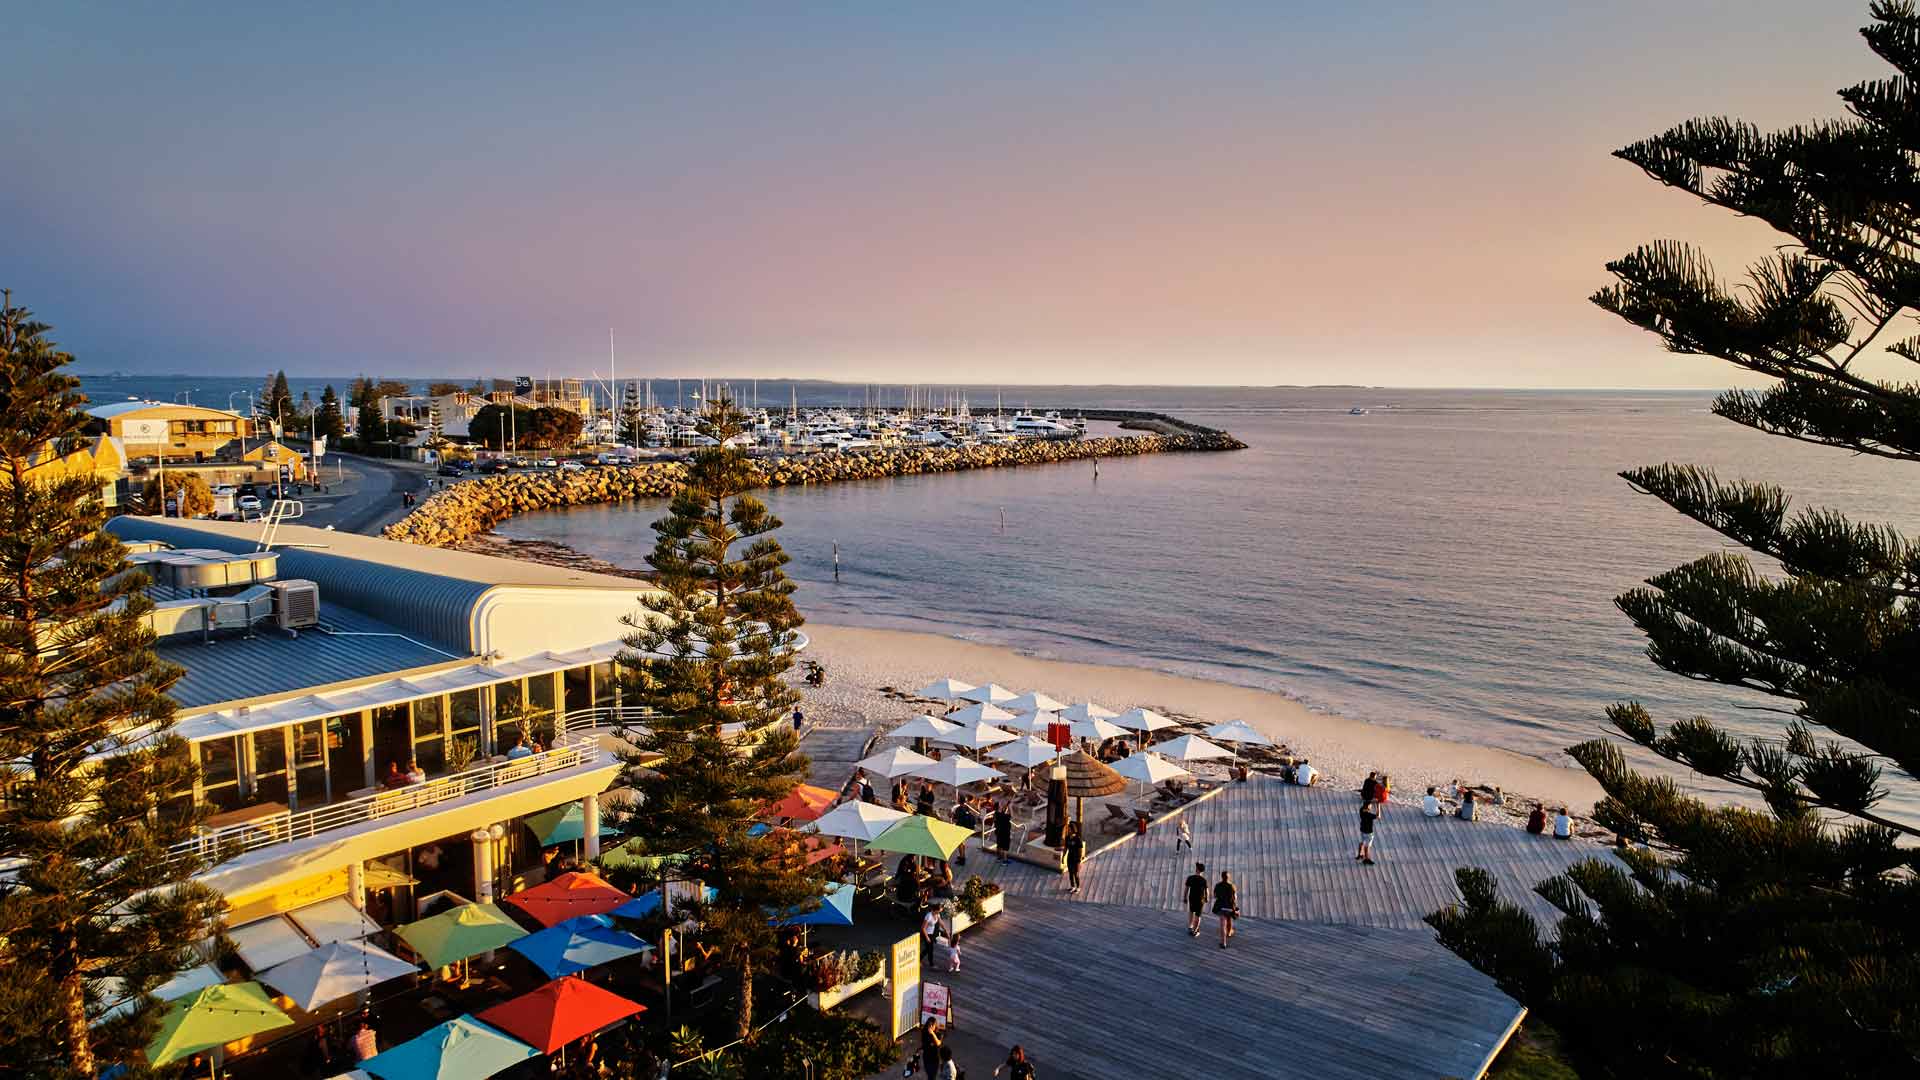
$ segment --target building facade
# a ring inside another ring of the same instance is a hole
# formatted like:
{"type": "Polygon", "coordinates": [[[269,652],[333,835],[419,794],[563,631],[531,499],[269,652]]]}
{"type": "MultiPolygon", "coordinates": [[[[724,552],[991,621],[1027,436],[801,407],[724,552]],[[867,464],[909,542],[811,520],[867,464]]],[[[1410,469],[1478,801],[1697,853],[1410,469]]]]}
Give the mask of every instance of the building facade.
{"type": "Polygon", "coordinates": [[[164,455],[166,460],[202,461],[214,458],[228,443],[255,437],[252,423],[238,413],[198,406],[146,401],[131,401],[92,406],[86,410],[103,433],[119,441],[128,457],[138,460],[164,455]]]}

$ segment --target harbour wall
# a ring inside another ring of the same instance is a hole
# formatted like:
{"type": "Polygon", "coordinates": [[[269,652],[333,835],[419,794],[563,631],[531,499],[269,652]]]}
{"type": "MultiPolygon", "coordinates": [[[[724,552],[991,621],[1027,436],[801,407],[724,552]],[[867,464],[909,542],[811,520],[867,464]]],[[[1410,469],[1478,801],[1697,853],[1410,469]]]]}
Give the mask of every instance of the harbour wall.
{"type": "MultiPolygon", "coordinates": [[[[470,479],[452,484],[422,502],[411,514],[386,528],[383,534],[390,539],[436,547],[454,547],[517,515],[550,508],[671,497],[686,479],[685,463],[659,462],[626,467],[597,467],[579,471],[526,472],[470,479]]],[[[1236,451],[1246,445],[1226,433],[1204,429],[1178,433],[945,447],[922,447],[758,459],[750,462],[762,488],[814,484],[1168,452],[1236,451]]],[[[1144,413],[1134,420],[1169,419],[1144,413]]]]}

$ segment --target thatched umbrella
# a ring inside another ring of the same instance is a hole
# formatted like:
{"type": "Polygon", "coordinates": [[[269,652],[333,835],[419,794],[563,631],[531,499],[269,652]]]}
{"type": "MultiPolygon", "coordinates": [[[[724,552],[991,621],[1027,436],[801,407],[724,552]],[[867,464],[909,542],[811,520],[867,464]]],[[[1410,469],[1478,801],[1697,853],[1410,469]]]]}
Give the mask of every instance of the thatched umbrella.
{"type": "Polygon", "coordinates": [[[1125,790],[1128,781],[1111,768],[1082,751],[1074,750],[1062,755],[1056,762],[1056,767],[1065,769],[1065,794],[1076,799],[1076,823],[1084,823],[1084,798],[1108,795],[1125,790]]]}

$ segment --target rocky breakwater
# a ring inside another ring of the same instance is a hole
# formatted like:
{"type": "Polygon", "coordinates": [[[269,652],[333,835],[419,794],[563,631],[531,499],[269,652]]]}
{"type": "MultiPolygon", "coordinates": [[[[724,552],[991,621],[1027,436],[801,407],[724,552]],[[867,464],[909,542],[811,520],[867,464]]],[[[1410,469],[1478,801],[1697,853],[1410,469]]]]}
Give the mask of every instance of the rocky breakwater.
{"type": "MultiPolygon", "coordinates": [[[[674,462],[567,472],[528,472],[472,479],[451,485],[423,502],[413,513],[383,530],[386,538],[431,546],[454,547],[514,516],[535,510],[671,496],[685,478],[686,465],[674,462]]],[[[1236,450],[1245,445],[1223,431],[1054,441],[1036,441],[955,447],[927,447],[758,459],[753,463],[762,487],[813,484],[1167,452],[1236,450]]]]}

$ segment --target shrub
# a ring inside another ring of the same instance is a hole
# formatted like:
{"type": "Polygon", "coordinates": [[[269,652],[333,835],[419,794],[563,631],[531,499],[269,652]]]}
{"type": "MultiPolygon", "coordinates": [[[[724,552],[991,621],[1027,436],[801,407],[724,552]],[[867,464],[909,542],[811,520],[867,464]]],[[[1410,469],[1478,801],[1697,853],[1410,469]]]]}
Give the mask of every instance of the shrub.
{"type": "Polygon", "coordinates": [[[878,1074],[896,1062],[898,1050],[883,1030],[865,1019],[840,1013],[821,1013],[803,1004],[788,1011],[786,1019],[767,1026],[745,1047],[740,1059],[745,1075],[757,1077],[794,1076],[799,1062],[810,1062],[815,1080],[858,1080],[878,1074]]]}
{"type": "Polygon", "coordinates": [[[989,883],[976,874],[968,877],[957,900],[957,909],[976,922],[986,917],[984,902],[987,897],[999,894],[1003,888],[996,883],[989,883]]]}

